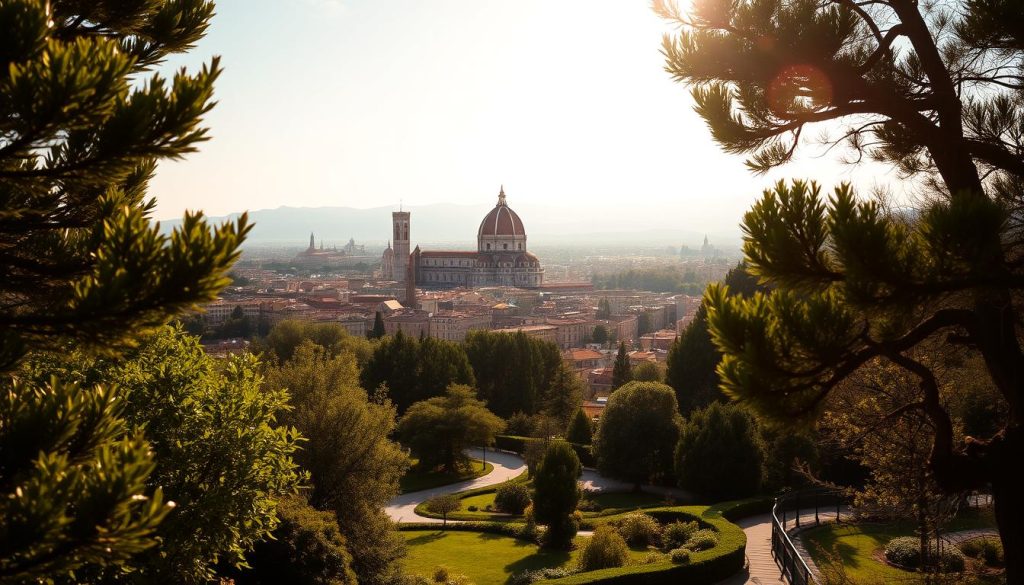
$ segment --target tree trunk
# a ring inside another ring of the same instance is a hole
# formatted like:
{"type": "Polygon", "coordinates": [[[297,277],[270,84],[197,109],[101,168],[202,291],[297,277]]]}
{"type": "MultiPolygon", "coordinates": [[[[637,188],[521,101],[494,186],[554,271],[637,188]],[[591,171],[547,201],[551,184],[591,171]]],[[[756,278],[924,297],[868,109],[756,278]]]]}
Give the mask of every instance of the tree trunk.
{"type": "Polygon", "coordinates": [[[1019,465],[1024,461],[1024,444],[1021,429],[1014,429],[1009,432],[1001,454],[1002,465],[998,466],[992,481],[992,491],[996,519],[1004,550],[1007,584],[1012,585],[1024,585],[1024,474],[1020,473],[1019,465]]]}

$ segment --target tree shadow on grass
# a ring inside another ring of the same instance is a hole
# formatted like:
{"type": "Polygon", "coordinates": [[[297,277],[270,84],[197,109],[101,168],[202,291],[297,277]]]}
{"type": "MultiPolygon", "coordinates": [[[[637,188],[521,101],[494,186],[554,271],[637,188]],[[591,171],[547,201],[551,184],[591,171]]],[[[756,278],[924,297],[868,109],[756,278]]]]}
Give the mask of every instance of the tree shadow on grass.
{"type": "MultiPolygon", "coordinates": [[[[509,574],[509,579],[516,574],[523,571],[559,567],[566,565],[571,559],[571,551],[543,549],[537,548],[536,552],[506,565],[503,568],[505,572],[509,574]]],[[[524,543],[527,545],[537,547],[530,543],[524,543]]]]}
{"type": "Polygon", "coordinates": [[[477,538],[481,540],[491,541],[492,540],[504,540],[511,541],[514,547],[532,547],[536,548],[537,546],[534,542],[505,535],[493,533],[486,533],[482,532],[478,534],[477,538]]]}
{"type": "Polygon", "coordinates": [[[423,545],[431,543],[441,539],[448,535],[447,533],[442,531],[436,531],[438,532],[433,532],[414,537],[406,541],[407,544],[412,546],[423,545]]]}

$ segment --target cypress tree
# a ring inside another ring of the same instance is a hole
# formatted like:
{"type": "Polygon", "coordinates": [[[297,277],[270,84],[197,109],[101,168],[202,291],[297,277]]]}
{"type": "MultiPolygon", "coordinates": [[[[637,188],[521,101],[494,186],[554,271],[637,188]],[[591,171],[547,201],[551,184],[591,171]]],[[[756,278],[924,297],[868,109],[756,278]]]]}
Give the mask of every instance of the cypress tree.
{"type": "Polygon", "coordinates": [[[621,341],[619,347],[613,367],[612,391],[631,381],[632,378],[631,367],[625,344],[621,341]]]}
{"type": "Polygon", "coordinates": [[[572,517],[580,498],[580,490],[577,482],[582,469],[577,456],[571,446],[565,441],[553,441],[547,447],[534,476],[534,511],[537,522],[548,526],[544,542],[546,547],[564,549],[570,547],[578,527],[572,517]]]}
{"type": "Polygon", "coordinates": [[[591,444],[592,438],[593,430],[590,418],[583,409],[578,409],[572,419],[566,432],[566,439],[570,442],[578,444],[587,445],[591,444]]]}
{"type": "Polygon", "coordinates": [[[371,330],[366,336],[370,339],[380,339],[386,335],[386,331],[381,312],[378,310],[375,314],[374,324],[371,330]]]}

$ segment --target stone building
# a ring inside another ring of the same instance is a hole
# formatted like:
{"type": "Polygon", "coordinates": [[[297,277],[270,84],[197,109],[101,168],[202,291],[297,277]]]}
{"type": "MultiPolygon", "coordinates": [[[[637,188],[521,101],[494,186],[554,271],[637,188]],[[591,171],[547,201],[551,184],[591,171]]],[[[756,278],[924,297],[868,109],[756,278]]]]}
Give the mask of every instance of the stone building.
{"type": "Polygon", "coordinates": [[[482,220],[477,231],[477,251],[442,251],[422,250],[417,245],[410,255],[408,251],[409,243],[410,212],[393,212],[394,248],[385,250],[382,260],[382,274],[384,278],[428,288],[439,288],[500,286],[526,288],[538,288],[543,284],[544,270],[538,258],[527,250],[527,236],[522,220],[507,204],[505,192],[501,188],[496,205],[482,220]]]}

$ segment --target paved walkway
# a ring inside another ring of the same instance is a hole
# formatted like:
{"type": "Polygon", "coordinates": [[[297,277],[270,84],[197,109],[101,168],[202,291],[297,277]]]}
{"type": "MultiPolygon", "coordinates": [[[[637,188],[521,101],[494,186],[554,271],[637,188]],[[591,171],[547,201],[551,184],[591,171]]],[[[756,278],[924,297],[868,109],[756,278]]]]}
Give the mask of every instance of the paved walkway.
{"type": "MultiPolygon", "coordinates": [[[[414,509],[418,504],[435,496],[498,484],[515,477],[526,471],[526,466],[522,458],[513,454],[488,450],[486,454],[486,460],[493,465],[493,470],[486,475],[470,480],[424,490],[402,494],[391,500],[385,508],[387,515],[395,522],[421,522],[442,523],[441,519],[424,517],[415,514],[414,509]]],[[[475,448],[467,451],[473,459],[484,459],[484,452],[480,449],[475,448]]]]}

